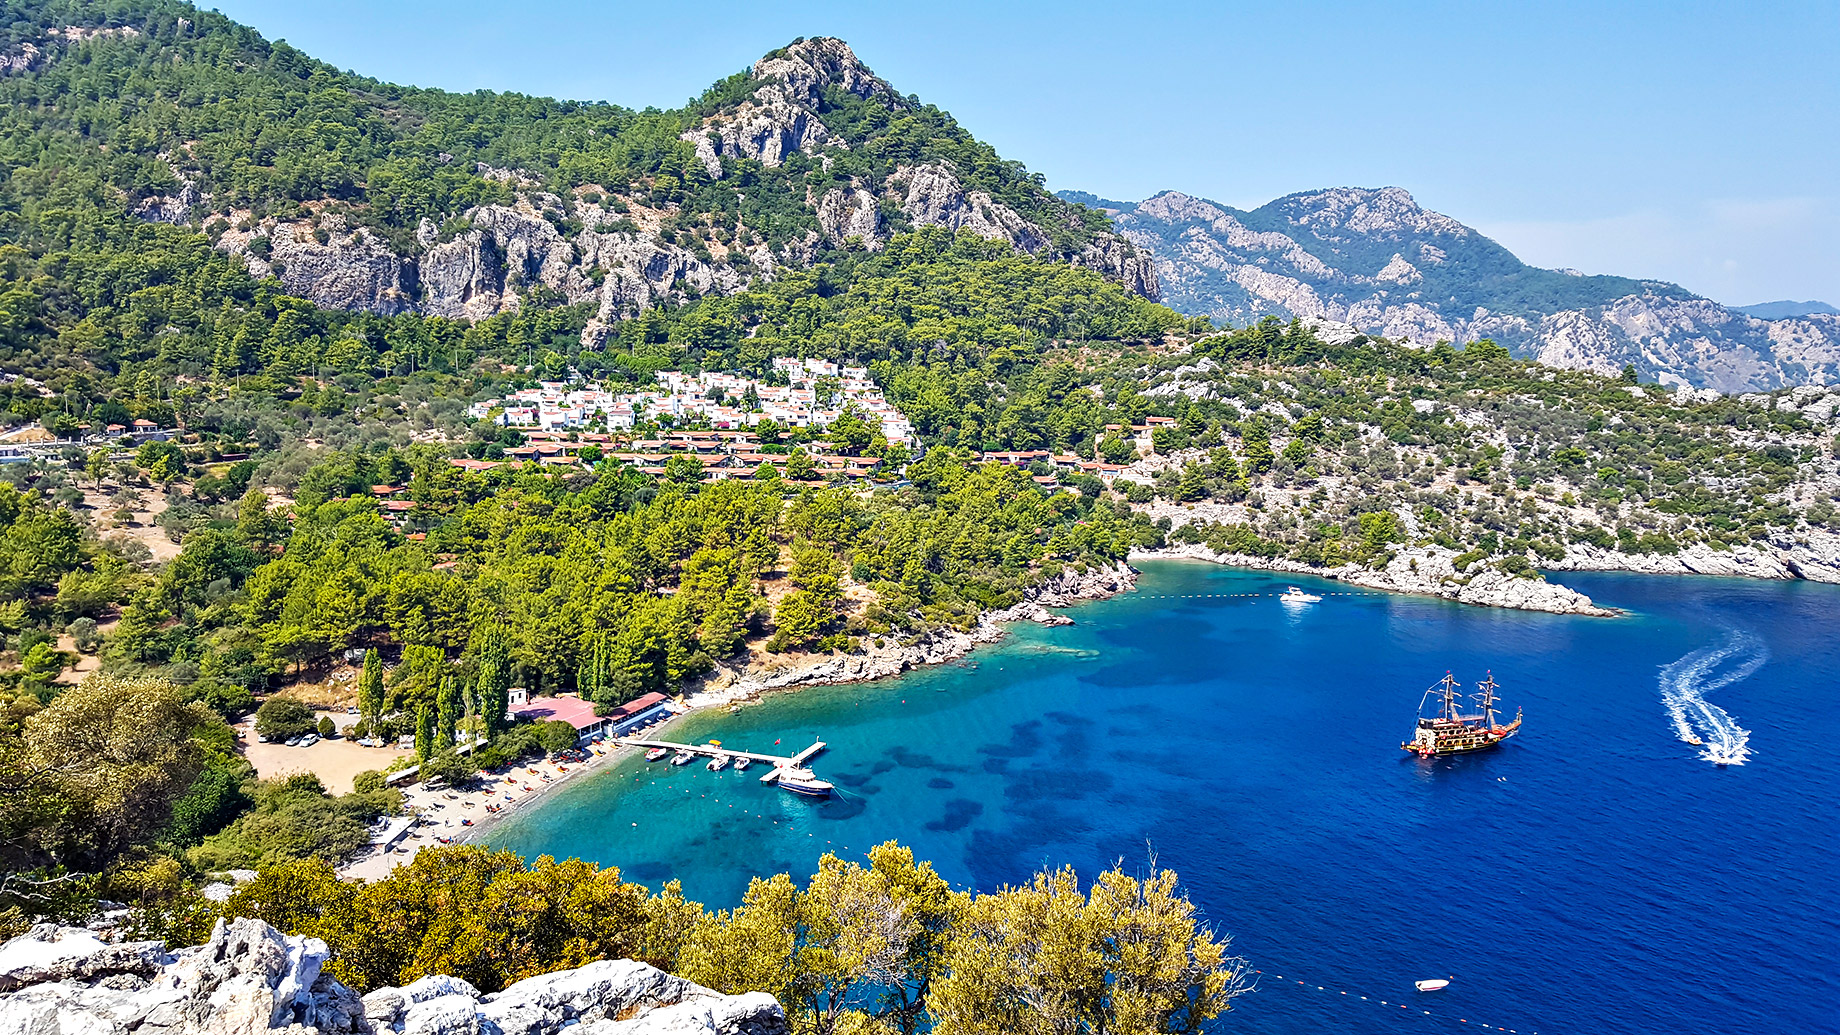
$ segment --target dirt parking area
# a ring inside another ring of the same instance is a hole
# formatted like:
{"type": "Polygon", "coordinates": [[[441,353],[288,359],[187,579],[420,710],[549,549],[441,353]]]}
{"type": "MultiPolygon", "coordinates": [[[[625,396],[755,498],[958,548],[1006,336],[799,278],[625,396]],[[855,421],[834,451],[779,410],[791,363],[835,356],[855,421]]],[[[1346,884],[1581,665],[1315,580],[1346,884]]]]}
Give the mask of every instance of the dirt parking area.
{"type": "MultiPolygon", "coordinates": [[[[414,754],[394,747],[367,748],[343,737],[329,740],[323,739],[310,747],[288,747],[283,744],[257,742],[252,719],[238,726],[239,746],[247,760],[254,766],[259,777],[266,779],[286,774],[310,772],[318,777],[328,792],[336,795],[351,792],[354,777],[361,771],[386,769],[395,759],[414,754]]],[[[330,715],[341,728],[349,727],[356,717],[344,714],[321,711],[319,715],[330,715]]]]}

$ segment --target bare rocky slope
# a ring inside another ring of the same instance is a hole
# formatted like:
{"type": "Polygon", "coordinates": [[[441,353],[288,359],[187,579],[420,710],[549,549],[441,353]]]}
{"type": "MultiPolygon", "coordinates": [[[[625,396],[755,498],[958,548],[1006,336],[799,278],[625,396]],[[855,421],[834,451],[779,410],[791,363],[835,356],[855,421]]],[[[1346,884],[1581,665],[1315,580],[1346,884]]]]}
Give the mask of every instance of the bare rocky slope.
{"type": "Polygon", "coordinates": [[[1170,190],[1134,204],[1063,191],[1064,197],[1107,210],[1133,244],[1153,255],[1165,302],[1178,310],[1243,325],[1267,315],[1326,319],[1351,324],[1364,332],[1426,345],[1492,338],[1520,355],[1555,366],[1613,373],[1632,363],[1645,378],[1735,393],[1840,380],[1840,317],[1820,312],[1765,320],[1720,305],[1669,283],[1542,269],[1526,265],[1497,243],[1452,218],[1420,207],[1406,191],[1392,187],[1377,189],[1339,188],[1294,194],[1248,212],[1170,190]]]}
{"type": "MultiPolygon", "coordinates": [[[[598,315],[584,333],[584,344],[595,345],[609,323],[662,301],[736,292],[784,267],[806,267],[834,247],[880,248],[900,230],[937,225],[1004,242],[1020,253],[1087,266],[1153,300],[1160,295],[1154,265],[1101,216],[1048,194],[1033,183],[1013,187],[1008,203],[968,181],[950,158],[920,154],[883,176],[851,175],[848,180],[788,200],[811,216],[809,228],[774,248],[756,226],[695,218],[657,182],[580,184],[564,189],[525,171],[476,164],[476,174],[510,187],[512,201],[469,207],[442,224],[424,217],[409,249],[347,218],[341,205],[311,201],[285,219],[221,202],[183,174],[177,190],[141,201],[136,211],[146,220],[207,227],[221,219],[215,246],[244,258],[253,274],[278,277],[290,292],[323,306],[391,314],[409,311],[476,320],[517,308],[522,292],[541,285],[571,303],[593,302],[598,315]]],[[[702,176],[740,192],[788,189],[777,181],[744,183],[749,168],[779,169],[798,155],[825,168],[864,142],[825,124],[847,110],[840,97],[873,106],[883,122],[915,107],[861,63],[845,41],[821,38],[800,41],[753,64],[741,100],[718,107],[679,137],[695,151],[685,177],[702,176]]],[[[170,165],[184,168],[185,155],[171,155],[170,165]]]]}
{"type": "Polygon", "coordinates": [[[259,920],[219,921],[205,945],[169,951],[159,942],[108,943],[87,929],[44,924],[0,947],[0,1033],[15,1035],[249,1035],[272,1031],[300,1035],[483,1035],[553,1035],[566,1029],[576,1035],[784,1035],[788,1028],[780,1005],[763,992],[726,996],[632,960],[610,960],[522,980],[496,994],[484,995],[464,980],[432,975],[402,988],[381,988],[361,997],[323,971],[328,948],[317,939],[284,935],[259,920]]]}

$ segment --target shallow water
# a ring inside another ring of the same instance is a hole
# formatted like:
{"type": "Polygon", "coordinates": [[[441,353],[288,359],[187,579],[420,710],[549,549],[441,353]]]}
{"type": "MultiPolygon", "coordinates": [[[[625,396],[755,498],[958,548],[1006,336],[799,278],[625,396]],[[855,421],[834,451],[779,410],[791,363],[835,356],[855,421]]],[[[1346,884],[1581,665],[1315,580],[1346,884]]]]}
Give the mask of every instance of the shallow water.
{"type": "Polygon", "coordinates": [[[709,906],[733,905],[755,873],[811,873],[822,850],[854,855],[888,838],[910,845],[955,884],[991,890],[1043,866],[1073,864],[1087,876],[1116,861],[1141,870],[1152,851],[1264,978],[1217,1027],[1244,1032],[1474,1030],[1480,1024],[1523,1032],[1840,1031],[1840,872],[1834,669],[1840,650],[1840,587],[1678,577],[1566,575],[1565,582],[1632,614],[1613,620],[1507,612],[1184,562],[1152,562],[1135,593],[1074,609],[1074,627],[1029,627],[959,663],[876,684],[781,694],[735,714],[699,713],[673,727],[671,737],[788,754],[819,736],[831,746],[815,767],[843,793],[816,804],[757,784],[759,774],[623,762],[559,790],[540,808],[494,830],[489,840],[524,853],[590,857],[653,885],[673,876],[709,906]],[[1524,732],[1496,753],[1426,762],[1400,752],[1422,692],[1449,668],[1466,687],[1492,669],[1508,706],[1526,709],[1524,732]],[[1321,604],[1292,609],[1274,598],[1290,582],[1325,596],[1321,604]],[[1450,976],[1453,986],[1432,996],[1412,992],[1413,979],[1450,976]]]}

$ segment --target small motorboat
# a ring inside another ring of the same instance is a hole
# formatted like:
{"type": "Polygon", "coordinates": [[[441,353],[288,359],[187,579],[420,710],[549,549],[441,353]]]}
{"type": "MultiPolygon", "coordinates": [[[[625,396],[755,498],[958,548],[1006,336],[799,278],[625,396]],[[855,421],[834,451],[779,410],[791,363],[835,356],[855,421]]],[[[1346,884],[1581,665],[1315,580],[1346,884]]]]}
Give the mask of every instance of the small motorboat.
{"type": "Polygon", "coordinates": [[[661,747],[650,749],[645,755],[646,762],[655,762],[664,758],[670,754],[670,749],[661,747]]]}
{"type": "Polygon", "coordinates": [[[1451,983],[1449,979],[1427,979],[1414,982],[1415,988],[1421,992],[1432,992],[1444,989],[1451,983]]]}
{"type": "Polygon", "coordinates": [[[747,769],[752,763],[752,759],[745,756],[737,756],[734,761],[734,767],[738,772],[747,769]]]}
{"type": "Polygon", "coordinates": [[[815,774],[810,769],[786,769],[778,781],[779,786],[794,793],[810,797],[828,797],[834,790],[833,784],[816,778],[815,774]]]}
{"type": "Polygon", "coordinates": [[[706,764],[706,769],[713,772],[721,771],[727,767],[730,763],[730,756],[723,754],[717,754],[706,764]]]}
{"type": "Polygon", "coordinates": [[[695,756],[692,752],[686,751],[678,751],[672,758],[670,762],[671,766],[680,766],[685,765],[694,760],[695,756]]]}
{"type": "Polygon", "coordinates": [[[1279,596],[1280,601],[1286,604],[1307,604],[1320,602],[1322,598],[1318,595],[1305,592],[1295,586],[1289,586],[1285,592],[1279,596]]]}

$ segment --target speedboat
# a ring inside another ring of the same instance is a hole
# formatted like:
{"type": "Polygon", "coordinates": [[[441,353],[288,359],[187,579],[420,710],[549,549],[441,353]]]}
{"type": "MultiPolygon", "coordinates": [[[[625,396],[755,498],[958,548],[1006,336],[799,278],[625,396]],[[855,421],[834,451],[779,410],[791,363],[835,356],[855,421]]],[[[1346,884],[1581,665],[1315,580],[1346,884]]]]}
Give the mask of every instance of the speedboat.
{"type": "Polygon", "coordinates": [[[818,779],[810,769],[786,769],[778,780],[779,786],[791,792],[810,797],[828,797],[834,789],[834,784],[818,779]]]}
{"type": "Polygon", "coordinates": [[[720,771],[728,766],[730,761],[730,756],[723,754],[717,754],[706,764],[706,769],[713,772],[720,771]]]}
{"type": "Polygon", "coordinates": [[[1320,602],[1321,596],[1304,592],[1299,587],[1291,586],[1278,598],[1285,604],[1306,604],[1320,602]]]}
{"type": "Polygon", "coordinates": [[[648,762],[655,762],[664,758],[671,753],[669,749],[661,747],[650,749],[646,754],[644,759],[648,762]]]}
{"type": "Polygon", "coordinates": [[[1415,988],[1421,992],[1430,992],[1442,990],[1450,984],[1449,979],[1428,979],[1414,982],[1415,988]]]}
{"type": "Polygon", "coordinates": [[[678,751],[672,758],[670,764],[673,766],[680,766],[685,765],[694,760],[695,756],[692,752],[686,751],[678,751]]]}
{"type": "Polygon", "coordinates": [[[738,772],[747,769],[752,763],[752,759],[746,756],[736,756],[734,762],[734,767],[738,772]]]}

